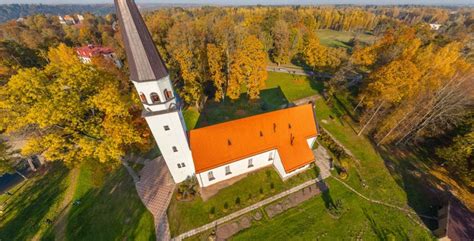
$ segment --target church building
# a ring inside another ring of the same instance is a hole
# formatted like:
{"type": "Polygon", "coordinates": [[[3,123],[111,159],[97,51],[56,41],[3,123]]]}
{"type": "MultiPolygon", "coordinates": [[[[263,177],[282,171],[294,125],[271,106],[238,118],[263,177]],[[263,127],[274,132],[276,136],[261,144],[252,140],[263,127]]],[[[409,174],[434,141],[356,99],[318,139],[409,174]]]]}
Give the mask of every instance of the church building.
{"type": "Polygon", "coordinates": [[[167,69],[153,42],[150,34],[133,0],[115,0],[121,32],[125,46],[131,80],[135,86],[144,108],[143,115],[146,120],[173,178],[176,183],[182,182],[187,178],[195,175],[201,187],[205,187],[233,177],[254,171],[260,168],[273,165],[283,180],[309,167],[310,163],[314,161],[314,156],[311,149],[316,139],[317,131],[313,106],[309,104],[283,109],[188,131],[181,111],[182,103],[178,96],[174,91],[167,69]]]}

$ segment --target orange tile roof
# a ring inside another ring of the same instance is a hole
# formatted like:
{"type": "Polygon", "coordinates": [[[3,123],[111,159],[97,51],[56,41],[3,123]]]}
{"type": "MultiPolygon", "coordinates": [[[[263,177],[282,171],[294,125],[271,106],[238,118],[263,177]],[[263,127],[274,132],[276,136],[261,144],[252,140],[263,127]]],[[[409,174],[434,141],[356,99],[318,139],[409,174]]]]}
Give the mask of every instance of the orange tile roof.
{"type": "Polygon", "coordinates": [[[277,149],[281,159],[284,168],[287,173],[305,165],[314,160],[313,154],[307,143],[308,138],[316,136],[317,132],[312,105],[308,104],[266,113],[196,129],[190,131],[190,144],[196,172],[199,173],[273,149],[277,149]],[[290,142],[293,136],[293,144],[290,142]]]}

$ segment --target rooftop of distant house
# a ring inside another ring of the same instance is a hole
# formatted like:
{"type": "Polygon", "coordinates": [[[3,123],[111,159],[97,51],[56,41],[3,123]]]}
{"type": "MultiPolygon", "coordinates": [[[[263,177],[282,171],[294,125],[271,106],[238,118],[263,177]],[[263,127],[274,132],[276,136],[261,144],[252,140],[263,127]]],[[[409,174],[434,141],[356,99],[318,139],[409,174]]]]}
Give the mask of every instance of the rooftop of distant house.
{"type": "Polygon", "coordinates": [[[190,142],[196,173],[199,173],[261,153],[272,150],[277,149],[282,163],[285,170],[288,173],[308,164],[314,160],[313,154],[307,143],[307,139],[317,135],[316,123],[314,117],[313,106],[309,104],[283,109],[236,120],[196,129],[190,131],[190,142]]]}
{"type": "Polygon", "coordinates": [[[92,57],[101,55],[105,54],[109,54],[114,52],[112,48],[92,45],[86,45],[88,46],[84,46],[77,48],[76,49],[77,54],[83,57],[92,57]]]}

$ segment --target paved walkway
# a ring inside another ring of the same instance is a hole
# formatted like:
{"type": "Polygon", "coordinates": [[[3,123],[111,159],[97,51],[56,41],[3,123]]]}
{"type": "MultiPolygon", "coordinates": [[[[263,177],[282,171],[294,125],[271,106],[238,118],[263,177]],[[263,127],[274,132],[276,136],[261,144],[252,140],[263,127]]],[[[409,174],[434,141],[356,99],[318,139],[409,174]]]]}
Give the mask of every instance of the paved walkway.
{"type": "Polygon", "coordinates": [[[125,164],[124,164],[134,180],[137,191],[140,198],[149,211],[151,212],[154,218],[156,236],[156,240],[161,241],[166,241],[170,240],[170,236],[168,220],[166,211],[172,196],[175,186],[167,166],[163,158],[161,156],[153,160],[145,161],[145,165],[138,176],[132,168],[125,164]]]}
{"type": "Polygon", "coordinates": [[[267,66],[267,71],[276,72],[286,73],[298,75],[309,76],[313,75],[313,73],[311,72],[306,72],[305,70],[297,68],[292,68],[280,66],[281,67],[275,66],[267,66]]]}
{"type": "Polygon", "coordinates": [[[240,216],[244,214],[252,211],[275,201],[298,191],[309,186],[321,181],[326,178],[330,176],[329,167],[329,163],[325,160],[320,160],[315,163],[320,169],[320,175],[315,179],[310,180],[306,182],[292,188],[278,194],[235,212],[212,222],[197,228],[184,233],[172,239],[174,241],[180,241],[184,239],[205,231],[216,227],[221,224],[227,222],[240,216]]]}
{"type": "Polygon", "coordinates": [[[330,169],[330,160],[331,158],[326,149],[321,145],[319,145],[317,149],[313,150],[313,153],[315,157],[315,162],[318,167],[319,167],[320,171],[320,175],[322,179],[326,179],[327,177],[331,176],[330,169]]]}

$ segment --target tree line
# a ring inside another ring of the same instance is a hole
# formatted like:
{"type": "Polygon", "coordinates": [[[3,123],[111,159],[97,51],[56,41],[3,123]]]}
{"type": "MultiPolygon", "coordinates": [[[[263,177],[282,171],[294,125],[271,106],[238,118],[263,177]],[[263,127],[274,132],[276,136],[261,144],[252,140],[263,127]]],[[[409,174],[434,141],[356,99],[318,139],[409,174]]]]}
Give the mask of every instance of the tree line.
{"type": "MultiPolygon", "coordinates": [[[[453,144],[452,148],[438,151],[440,156],[460,150],[471,136],[466,131],[472,117],[472,61],[469,57],[472,52],[468,44],[473,36],[463,34],[464,28],[450,29],[457,34],[449,34],[445,31],[432,31],[426,23],[408,23],[386,13],[380,14],[370,8],[348,7],[254,7],[230,8],[201,7],[197,8],[168,8],[146,13],[145,20],[157,47],[166,62],[179,93],[187,104],[201,108],[206,100],[222,101],[238,99],[243,91],[251,99],[258,98],[267,77],[266,69],[269,61],[279,65],[292,63],[333,77],[323,80],[330,97],[355,85],[357,96],[356,111],[360,113],[361,133],[369,134],[377,143],[403,144],[430,138],[450,135],[453,144]],[[354,33],[346,48],[329,47],[321,43],[315,31],[322,28],[350,31],[354,33]],[[359,41],[357,34],[361,32],[374,35],[376,40],[373,44],[359,41]],[[349,81],[349,74],[361,77],[349,81]]],[[[119,28],[112,28],[116,18],[113,14],[102,17],[86,14],[84,22],[79,26],[60,25],[57,18],[41,15],[29,16],[22,22],[13,21],[0,25],[0,80],[0,106],[2,113],[0,129],[9,132],[19,132],[32,134],[23,154],[44,153],[49,158],[74,163],[86,158],[115,163],[131,146],[143,147],[150,136],[138,114],[139,104],[124,71],[117,69],[96,58],[92,66],[79,63],[71,47],[91,43],[113,47],[120,58],[125,58],[119,28]]],[[[461,161],[467,166],[468,157],[461,161]]],[[[464,158],[466,153],[457,155],[464,158]]]]}

